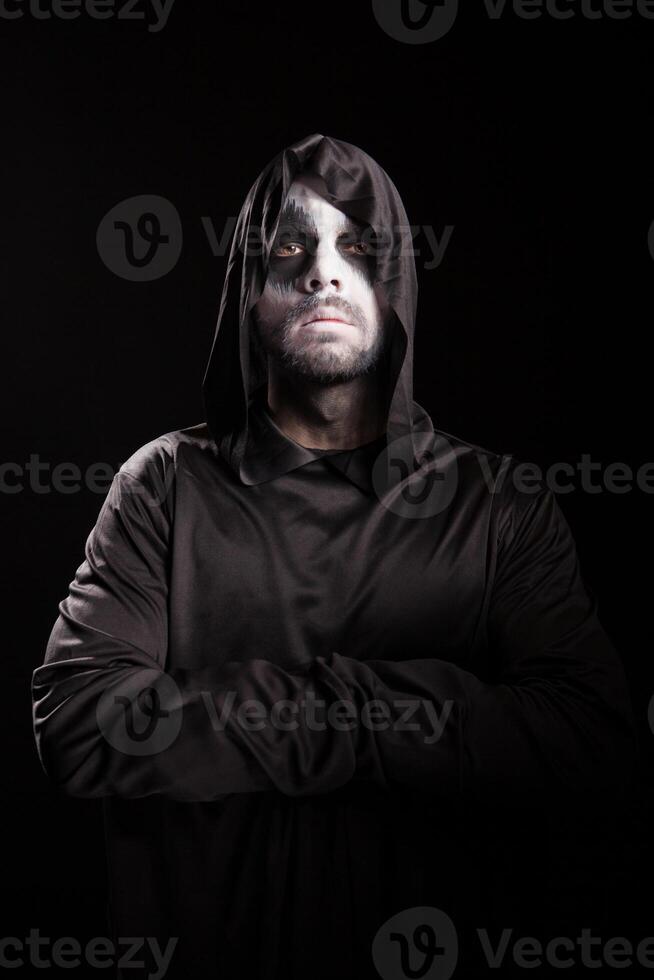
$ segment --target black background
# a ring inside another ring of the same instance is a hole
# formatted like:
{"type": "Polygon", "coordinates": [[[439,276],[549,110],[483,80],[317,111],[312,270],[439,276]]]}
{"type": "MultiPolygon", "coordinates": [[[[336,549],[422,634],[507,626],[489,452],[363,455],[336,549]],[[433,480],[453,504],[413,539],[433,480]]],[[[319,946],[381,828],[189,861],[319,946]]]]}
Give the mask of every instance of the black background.
{"type": "MultiPolygon", "coordinates": [[[[436,426],[477,444],[547,466],[556,460],[578,463],[584,453],[603,466],[620,461],[635,469],[653,459],[650,419],[652,257],[647,236],[654,217],[651,144],[654,19],[521,19],[509,10],[493,21],[480,4],[467,6],[448,35],[430,44],[401,44],[382,31],[367,0],[346,5],[199,3],[177,0],[164,30],[148,31],[148,20],[36,19],[0,19],[2,99],[3,305],[5,364],[2,457],[23,467],[34,453],[46,464],[106,462],[115,470],[137,447],[164,432],[202,421],[201,380],[214,329],[227,258],[213,255],[201,219],[210,218],[219,234],[266,162],[287,144],[315,131],[358,144],[378,161],[397,184],[412,223],[454,229],[442,263],[431,271],[417,258],[420,289],[416,344],[416,399],[430,411],[436,426]],[[95,235],[101,219],[117,202],[141,194],[161,194],[179,211],[184,233],[181,257],[170,273],[151,282],[129,282],[110,271],[99,256],[95,235]]],[[[22,491],[2,494],[4,575],[3,722],[3,935],[25,937],[31,927],[50,937],[106,935],[100,803],[59,797],[41,771],[32,737],[29,684],[103,498],[98,492],[38,493],[25,480],[22,491]]],[[[653,495],[635,487],[624,493],[586,493],[576,479],[574,491],[558,498],[577,539],[583,572],[600,600],[600,617],[622,655],[630,680],[641,739],[640,786],[625,815],[612,895],[613,935],[653,936],[651,828],[652,735],[646,715],[653,688],[651,547],[653,495]]]]}

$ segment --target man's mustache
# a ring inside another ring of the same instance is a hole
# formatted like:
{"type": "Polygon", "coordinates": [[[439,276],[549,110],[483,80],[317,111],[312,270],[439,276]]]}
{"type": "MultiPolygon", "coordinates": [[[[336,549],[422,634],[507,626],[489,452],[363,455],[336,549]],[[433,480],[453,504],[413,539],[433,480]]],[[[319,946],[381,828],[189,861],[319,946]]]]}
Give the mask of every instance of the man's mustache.
{"type": "Polygon", "coordinates": [[[359,326],[363,326],[363,318],[360,311],[350,303],[340,297],[310,297],[287,314],[282,325],[284,331],[288,330],[300,319],[322,307],[330,307],[340,311],[351,321],[359,326]]]}

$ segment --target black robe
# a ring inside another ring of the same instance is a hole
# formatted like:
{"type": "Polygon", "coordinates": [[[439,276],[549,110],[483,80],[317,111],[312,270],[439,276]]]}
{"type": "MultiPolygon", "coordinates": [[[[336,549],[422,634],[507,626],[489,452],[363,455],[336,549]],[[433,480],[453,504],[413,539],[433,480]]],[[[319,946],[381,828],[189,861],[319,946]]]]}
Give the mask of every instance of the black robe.
{"type": "Polygon", "coordinates": [[[449,917],[458,936],[459,977],[483,964],[476,928],[488,928],[495,946],[504,927],[548,934],[568,915],[589,915],[560,877],[571,872],[556,843],[629,787],[633,768],[634,728],[623,668],[597,614],[597,601],[583,580],[569,527],[549,487],[520,484],[519,461],[437,430],[411,393],[417,290],[408,221],[397,191],[385,172],[361,149],[315,134],[280,153],[263,171],[245,200],[232,245],[216,334],[204,381],[207,423],[167,433],[136,450],[116,474],[32,683],[36,743],[44,769],[56,785],[74,796],[103,798],[113,936],[179,937],[168,976],[244,978],[402,977],[409,961],[418,976],[445,976],[421,970],[420,936],[409,928],[404,941],[385,922],[406,910],[428,907],[449,917]],[[250,344],[250,311],[265,283],[266,259],[289,185],[303,167],[324,177],[331,203],[378,234],[376,270],[395,315],[388,369],[388,426],[384,438],[349,452],[323,452],[298,446],[278,429],[266,411],[264,380],[250,344]],[[249,247],[260,234],[264,249],[249,247]]]}

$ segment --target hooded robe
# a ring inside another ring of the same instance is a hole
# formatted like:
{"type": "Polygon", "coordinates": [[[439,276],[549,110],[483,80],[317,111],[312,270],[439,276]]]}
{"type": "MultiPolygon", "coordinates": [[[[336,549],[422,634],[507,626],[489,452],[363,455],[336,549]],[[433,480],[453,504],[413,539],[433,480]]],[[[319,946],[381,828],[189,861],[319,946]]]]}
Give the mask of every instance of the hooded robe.
{"type": "Polygon", "coordinates": [[[542,815],[583,813],[629,786],[635,733],[621,659],[598,620],[596,599],[583,579],[570,529],[549,487],[520,486],[517,460],[440,431],[412,397],[413,340],[417,309],[417,283],[408,219],[398,192],[386,172],[360,148],[316,133],[280,152],[264,169],[245,198],[232,241],[216,332],[203,383],[206,422],[162,435],[136,450],[115,475],[32,682],[35,738],[44,771],[66,794],[102,800],[106,830],[109,917],[113,936],[177,937],[168,975],[252,980],[434,976],[440,947],[426,942],[420,924],[433,914],[446,916],[458,938],[458,977],[478,967],[477,929],[510,927],[556,925],[565,910],[551,880],[562,873],[542,815]],[[370,230],[375,242],[375,273],[393,311],[386,371],[387,429],[379,440],[350,451],[314,451],[287,438],[267,412],[265,374],[252,343],[251,310],[265,285],[267,261],[290,184],[302,170],[322,177],[330,203],[370,230]],[[411,919],[404,932],[387,924],[402,913],[411,919]]]}

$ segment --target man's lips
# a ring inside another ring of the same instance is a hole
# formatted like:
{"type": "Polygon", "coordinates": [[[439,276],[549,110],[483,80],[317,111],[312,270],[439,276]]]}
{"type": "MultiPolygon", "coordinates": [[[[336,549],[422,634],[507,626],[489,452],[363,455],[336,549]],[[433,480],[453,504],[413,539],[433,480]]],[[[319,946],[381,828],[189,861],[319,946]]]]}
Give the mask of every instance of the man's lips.
{"type": "Polygon", "coordinates": [[[302,326],[306,326],[317,323],[334,324],[342,324],[352,326],[352,324],[339,318],[331,317],[317,317],[302,324],[302,326]]]}
{"type": "Polygon", "coordinates": [[[319,313],[304,321],[300,326],[306,326],[317,323],[330,324],[341,324],[349,326],[353,326],[353,324],[336,314],[327,312],[323,313],[319,313]]]}

